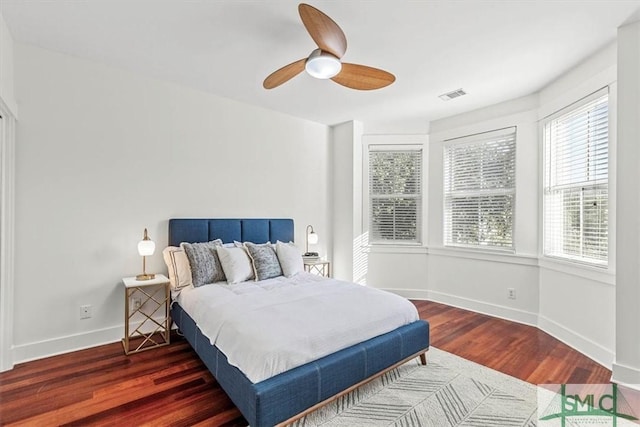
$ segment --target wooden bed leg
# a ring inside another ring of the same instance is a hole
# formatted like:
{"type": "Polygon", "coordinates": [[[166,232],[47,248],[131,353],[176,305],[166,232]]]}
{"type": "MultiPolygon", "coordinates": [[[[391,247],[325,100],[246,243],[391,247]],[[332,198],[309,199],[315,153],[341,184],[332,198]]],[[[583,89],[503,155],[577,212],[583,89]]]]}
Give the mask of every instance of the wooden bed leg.
{"type": "Polygon", "coordinates": [[[427,363],[426,356],[426,352],[421,354],[420,355],[420,361],[422,365],[426,365],[427,363]]]}

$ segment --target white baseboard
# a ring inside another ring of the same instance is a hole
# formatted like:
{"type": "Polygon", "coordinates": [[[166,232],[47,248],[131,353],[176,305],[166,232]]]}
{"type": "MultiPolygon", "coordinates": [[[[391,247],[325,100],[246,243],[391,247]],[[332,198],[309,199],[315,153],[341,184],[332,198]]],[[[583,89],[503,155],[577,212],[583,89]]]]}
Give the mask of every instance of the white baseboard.
{"type": "MultiPolygon", "coordinates": [[[[434,291],[410,289],[384,289],[390,292],[395,293],[409,299],[428,300],[516,322],[536,327],[568,345],[608,369],[612,368],[614,356],[613,351],[600,345],[578,333],[563,326],[550,319],[534,313],[494,304],[434,291]]],[[[628,367],[619,367],[619,373],[620,383],[629,384],[640,384],[640,371],[634,370],[628,367]]]]}
{"type": "Polygon", "coordinates": [[[124,325],[120,325],[102,329],[71,335],[25,344],[14,346],[12,347],[14,364],[26,362],[47,357],[84,349],[119,341],[123,338],[124,325]]]}
{"type": "Polygon", "coordinates": [[[588,338],[540,314],[538,328],[564,343],[580,352],[608,369],[612,368],[614,357],[614,352],[608,349],[588,338]]]}
{"type": "Polygon", "coordinates": [[[407,289],[385,288],[379,288],[382,290],[389,292],[394,293],[408,299],[423,300],[427,300],[428,291],[424,290],[412,289],[407,289]]]}
{"type": "Polygon", "coordinates": [[[615,362],[613,364],[611,381],[625,386],[636,390],[640,390],[640,369],[628,366],[615,362]]]}
{"type": "MultiPolygon", "coordinates": [[[[537,327],[609,369],[613,366],[613,372],[612,381],[627,385],[640,384],[640,370],[622,365],[613,363],[614,353],[589,339],[545,317],[529,312],[440,292],[414,289],[383,289],[410,299],[428,300],[528,325],[537,327]]],[[[16,346],[12,348],[12,357],[14,364],[20,363],[93,347],[120,341],[124,334],[124,325],[118,325],[112,327],[46,340],[16,346]]]]}
{"type": "MultiPolygon", "coordinates": [[[[13,346],[12,351],[14,365],[16,364],[30,361],[89,348],[121,341],[124,336],[124,324],[115,326],[46,340],[13,346]]],[[[155,325],[146,323],[141,329],[142,332],[149,333],[155,329],[155,325]]],[[[163,318],[154,316],[155,320],[161,323],[163,318]]],[[[141,319],[133,318],[131,325],[141,319]]]]}
{"type": "Polygon", "coordinates": [[[464,309],[491,316],[532,326],[537,326],[537,314],[535,313],[467,298],[457,296],[450,294],[435,291],[408,289],[383,289],[410,299],[428,300],[464,309]]]}

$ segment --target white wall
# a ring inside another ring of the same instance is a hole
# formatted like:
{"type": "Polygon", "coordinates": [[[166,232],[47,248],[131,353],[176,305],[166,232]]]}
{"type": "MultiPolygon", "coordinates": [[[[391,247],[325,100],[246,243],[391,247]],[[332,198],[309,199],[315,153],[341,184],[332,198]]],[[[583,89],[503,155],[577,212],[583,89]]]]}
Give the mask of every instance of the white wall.
{"type": "Polygon", "coordinates": [[[360,250],[361,242],[361,221],[362,179],[361,142],[363,125],[357,121],[351,121],[332,127],[332,171],[331,175],[333,192],[332,208],[333,212],[332,218],[333,228],[332,275],[341,280],[361,282],[359,265],[364,261],[360,250]]]}
{"type": "MultiPolygon", "coordinates": [[[[312,248],[330,257],[336,278],[353,279],[413,297],[423,297],[527,323],[534,323],[609,367],[615,344],[610,333],[615,327],[615,294],[613,271],[596,273],[539,259],[539,158],[538,119],[608,83],[615,82],[615,46],[609,46],[535,95],[431,123],[425,217],[428,246],[411,251],[388,248],[362,252],[362,123],[351,122],[332,128],[277,113],[21,44],[15,46],[15,93],[20,109],[17,161],[15,316],[15,362],[119,339],[122,335],[123,293],[119,278],[140,272],[140,260],[134,249],[145,226],[161,248],[167,240],[167,218],[183,216],[292,217],[296,220],[296,240],[303,245],[305,225],[312,224],[320,236],[319,246],[312,248]],[[517,190],[515,224],[516,254],[488,254],[442,247],[442,146],[443,140],[509,126],[517,126],[517,190]],[[93,319],[79,321],[80,304],[93,304],[93,319]],[[516,288],[517,300],[506,299],[507,287],[516,288]]],[[[165,271],[159,252],[148,263],[150,271],[165,271]]],[[[615,261],[615,238],[611,238],[612,257],[615,261]]]]}
{"type": "Polygon", "coordinates": [[[516,202],[514,220],[514,238],[515,254],[535,257],[538,251],[536,225],[538,218],[538,200],[537,196],[538,162],[537,103],[537,96],[533,95],[496,105],[462,115],[432,122],[430,139],[429,192],[429,247],[443,247],[443,144],[447,140],[510,127],[516,127],[516,202]]]}
{"type": "Polygon", "coordinates": [[[616,252],[615,246],[616,220],[616,131],[616,44],[611,44],[565,74],[540,92],[540,106],[538,115],[541,119],[574,102],[608,85],[612,86],[609,102],[611,120],[609,124],[609,173],[609,269],[589,268],[542,258],[540,262],[540,327],[575,348],[607,367],[611,368],[615,349],[615,274],[616,252]]]}
{"type": "Polygon", "coordinates": [[[589,277],[589,271],[572,270],[561,264],[542,264],[540,268],[540,302],[539,327],[548,333],[582,352],[610,369],[612,365],[615,342],[615,287],[595,274],[589,277]]]}
{"type": "MultiPolygon", "coordinates": [[[[18,128],[16,208],[15,362],[122,338],[124,294],[120,278],[141,272],[141,260],[135,248],[145,226],[160,248],[147,262],[147,271],[166,271],[160,251],[166,245],[168,219],[174,217],[292,217],[296,222],[296,241],[304,246],[304,227],[312,223],[320,235],[330,228],[330,158],[329,129],[325,126],[196,91],[30,46],[15,44],[16,93],[21,112],[18,128]],[[93,318],[79,320],[79,305],[92,304],[93,318]]],[[[316,248],[325,253],[332,242],[326,238],[316,248]]]]}
{"type": "Polygon", "coordinates": [[[613,370],[613,380],[640,387],[640,340],[638,330],[640,323],[640,311],[637,306],[640,301],[640,151],[639,143],[640,139],[640,21],[618,28],[618,83],[619,87],[618,106],[619,117],[618,124],[618,194],[619,207],[617,214],[619,231],[617,240],[616,327],[616,355],[613,370]]]}
{"type": "MultiPolygon", "coordinates": [[[[616,160],[616,47],[614,43],[608,46],[549,85],[539,93],[467,113],[435,121],[430,123],[427,187],[428,209],[425,219],[428,223],[426,254],[405,253],[401,250],[372,248],[369,257],[367,284],[388,289],[408,297],[429,299],[538,326],[604,365],[611,368],[615,345],[615,284],[616,182],[615,176],[616,160]],[[610,262],[612,267],[608,270],[592,269],[541,258],[541,193],[539,120],[606,85],[611,85],[610,106],[613,118],[610,124],[610,262]],[[446,140],[511,126],[517,127],[516,166],[515,253],[494,253],[443,247],[443,144],[446,140]],[[516,300],[507,299],[507,288],[515,288],[516,300]]],[[[636,342],[628,335],[625,340],[636,342]]]]}
{"type": "Polygon", "coordinates": [[[361,282],[374,287],[394,292],[410,298],[418,298],[423,296],[418,294],[425,286],[427,282],[426,255],[426,238],[428,234],[427,211],[427,203],[428,183],[426,177],[428,170],[428,136],[424,133],[413,134],[407,129],[404,134],[390,134],[364,135],[362,139],[362,152],[360,162],[363,168],[362,188],[364,197],[361,201],[363,217],[362,226],[363,246],[359,248],[361,261],[360,266],[361,282]],[[369,246],[369,206],[367,206],[369,190],[368,159],[370,147],[391,146],[418,148],[422,150],[423,192],[421,226],[421,234],[418,238],[420,245],[375,245],[369,246]]]}
{"type": "Polygon", "coordinates": [[[17,107],[14,94],[14,61],[13,57],[14,43],[11,35],[1,13],[0,14],[0,98],[5,104],[13,115],[17,118],[17,107]]]}
{"type": "Polygon", "coordinates": [[[537,188],[538,177],[537,96],[533,95],[464,114],[437,121],[431,123],[429,178],[429,251],[427,295],[431,299],[530,324],[537,324],[538,299],[537,242],[538,203],[537,188]],[[514,218],[514,253],[480,251],[444,247],[443,226],[443,144],[448,140],[508,127],[516,127],[516,198],[514,218]],[[515,288],[516,300],[508,299],[508,288],[515,288]]]}
{"type": "MultiPolygon", "coordinates": [[[[428,293],[432,299],[523,322],[534,324],[606,366],[611,367],[614,352],[615,306],[614,270],[590,269],[545,259],[537,260],[542,251],[537,245],[541,239],[540,196],[541,180],[540,141],[537,121],[608,84],[613,88],[610,100],[612,111],[610,146],[610,218],[615,215],[616,194],[615,163],[616,156],[615,119],[616,89],[615,80],[616,60],[616,45],[610,45],[571,70],[537,94],[473,112],[431,123],[430,210],[429,270],[428,293]],[[471,251],[463,252],[439,248],[442,244],[442,140],[508,126],[517,126],[516,170],[515,256],[480,255],[471,251]],[[506,287],[515,287],[517,296],[515,301],[506,299],[506,287]]],[[[610,264],[615,266],[615,218],[610,221],[610,264]]]]}
{"type": "Polygon", "coordinates": [[[373,247],[363,254],[367,258],[365,279],[364,283],[373,287],[393,292],[408,298],[423,299],[427,297],[425,293],[428,280],[427,255],[424,247],[411,250],[407,248],[379,247],[373,247]]]}
{"type": "MultiPolygon", "coordinates": [[[[533,95],[465,114],[431,122],[429,137],[423,136],[422,140],[427,141],[425,160],[423,227],[424,231],[423,245],[419,247],[393,246],[372,246],[366,253],[366,283],[371,286],[391,291],[412,298],[426,298],[532,324],[537,324],[538,300],[537,240],[538,203],[537,192],[537,96],[533,95]],[[444,140],[502,128],[517,125],[517,195],[515,223],[516,254],[486,254],[473,251],[447,248],[443,246],[442,226],[443,222],[443,153],[442,148],[444,140]],[[516,288],[517,300],[507,300],[507,288],[516,288]]],[[[400,135],[365,135],[365,139],[395,140],[410,138],[411,129],[400,135]]],[[[366,217],[363,223],[363,233],[366,234],[366,217]]],[[[367,160],[362,157],[355,162],[363,162],[367,160]]],[[[367,156],[364,148],[361,156],[367,156]]]]}
{"type": "Polygon", "coordinates": [[[13,42],[12,37],[0,13],[0,157],[0,371],[9,369],[13,367],[11,346],[13,342],[13,250],[14,186],[15,170],[14,166],[15,150],[15,120],[17,116],[17,108],[14,95],[13,48],[13,42]]]}

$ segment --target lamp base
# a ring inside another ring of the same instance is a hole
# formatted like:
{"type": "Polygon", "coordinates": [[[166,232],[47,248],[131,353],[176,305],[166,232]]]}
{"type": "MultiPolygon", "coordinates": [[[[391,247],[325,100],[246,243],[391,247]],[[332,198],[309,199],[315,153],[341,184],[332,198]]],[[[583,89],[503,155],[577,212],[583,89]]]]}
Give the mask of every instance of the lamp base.
{"type": "Polygon", "coordinates": [[[136,276],[136,280],[139,281],[151,280],[155,278],[155,274],[140,274],[136,276]]]}

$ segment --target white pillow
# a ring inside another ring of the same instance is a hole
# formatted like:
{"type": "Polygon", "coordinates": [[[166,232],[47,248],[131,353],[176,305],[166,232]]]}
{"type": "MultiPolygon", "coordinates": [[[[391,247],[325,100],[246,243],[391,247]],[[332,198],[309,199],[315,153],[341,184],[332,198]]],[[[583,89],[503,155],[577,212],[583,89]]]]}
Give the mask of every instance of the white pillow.
{"type": "Polygon", "coordinates": [[[217,250],[218,256],[228,283],[232,284],[254,279],[254,273],[251,261],[245,249],[241,247],[218,247],[217,250]]]}
{"type": "Polygon", "coordinates": [[[165,262],[168,268],[170,282],[172,289],[177,290],[192,285],[192,276],[189,261],[185,252],[180,247],[169,246],[163,250],[162,254],[165,262]]]}
{"type": "Polygon", "coordinates": [[[284,275],[286,277],[292,277],[299,273],[304,271],[304,267],[303,263],[302,254],[298,248],[292,243],[284,243],[280,241],[277,241],[276,246],[276,253],[284,275]]]}

